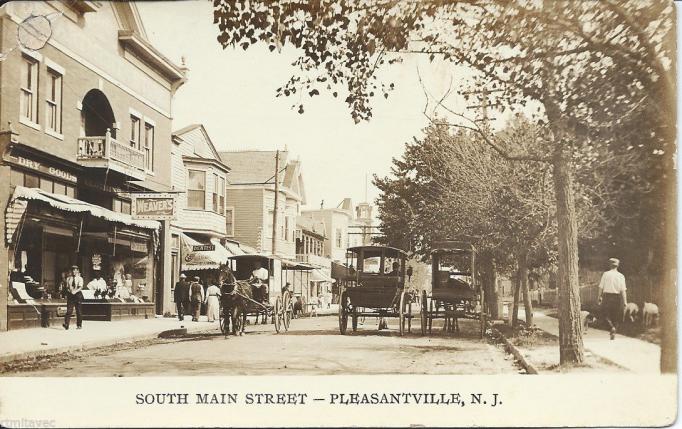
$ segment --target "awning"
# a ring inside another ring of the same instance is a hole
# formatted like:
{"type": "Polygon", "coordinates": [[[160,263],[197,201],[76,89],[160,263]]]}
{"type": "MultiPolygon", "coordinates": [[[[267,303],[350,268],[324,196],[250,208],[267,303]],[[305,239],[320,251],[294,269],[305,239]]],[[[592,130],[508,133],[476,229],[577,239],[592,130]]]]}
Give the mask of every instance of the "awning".
{"type": "Polygon", "coordinates": [[[234,256],[238,255],[242,255],[247,253],[241,248],[239,244],[228,241],[225,241],[224,247],[234,256]]]}
{"type": "Polygon", "coordinates": [[[215,238],[211,238],[208,243],[203,243],[184,234],[180,234],[183,244],[183,251],[182,255],[183,259],[181,267],[182,271],[186,271],[210,269],[218,269],[222,265],[226,264],[229,257],[233,256],[226,248],[222,246],[219,240],[215,238]]]}
{"type": "Polygon", "coordinates": [[[314,270],[314,266],[307,263],[286,259],[282,259],[282,268],[286,270],[294,270],[309,271],[314,270]]]}
{"type": "Polygon", "coordinates": [[[326,282],[333,283],[336,281],[321,270],[319,269],[314,269],[311,276],[310,281],[317,282],[326,282]]]}
{"type": "Polygon", "coordinates": [[[345,280],[352,279],[349,268],[341,264],[332,261],[331,272],[331,277],[338,280],[345,280]]]}
{"type": "Polygon", "coordinates": [[[68,212],[85,213],[90,215],[107,221],[145,229],[150,229],[157,233],[160,226],[159,221],[149,220],[139,220],[133,219],[130,215],[109,210],[102,207],[72,198],[64,195],[58,195],[47,192],[37,188],[29,188],[17,185],[6,211],[6,238],[7,244],[11,244],[17,228],[28,206],[28,201],[39,201],[47,204],[56,209],[68,212]]]}

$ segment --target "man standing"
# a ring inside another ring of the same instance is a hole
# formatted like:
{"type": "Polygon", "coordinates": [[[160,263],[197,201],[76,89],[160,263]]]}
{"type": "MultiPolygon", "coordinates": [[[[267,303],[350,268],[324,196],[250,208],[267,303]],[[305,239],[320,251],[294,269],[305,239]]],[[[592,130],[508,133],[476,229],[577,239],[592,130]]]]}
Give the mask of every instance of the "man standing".
{"type": "Polygon", "coordinates": [[[83,283],[83,279],[80,275],[78,267],[75,265],[71,267],[71,275],[66,279],[67,293],[67,311],[63,326],[67,331],[69,328],[69,322],[75,306],[77,321],[77,329],[82,329],[82,304],[83,296],[82,292],[84,284],[83,283]]]}
{"type": "Polygon", "coordinates": [[[603,316],[610,328],[610,337],[612,341],[615,337],[616,329],[619,321],[621,321],[623,312],[627,303],[625,278],[623,274],[618,271],[619,260],[615,258],[610,258],[609,262],[611,269],[603,273],[599,286],[598,304],[601,305],[601,311],[603,316]]]}
{"type": "Polygon", "coordinates": [[[204,299],[204,291],[202,286],[199,281],[200,280],[198,276],[195,276],[189,288],[189,297],[192,307],[192,321],[199,321],[199,317],[200,313],[201,305],[204,299]]]}
{"type": "Polygon", "coordinates": [[[180,280],[176,283],[174,293],[174,300],[176,304],[177,312],[179,320],[183,321],[184,316],[185,312],[189,312],[189,285],[186,279],[186,274],[180,274],[180,280]]]}

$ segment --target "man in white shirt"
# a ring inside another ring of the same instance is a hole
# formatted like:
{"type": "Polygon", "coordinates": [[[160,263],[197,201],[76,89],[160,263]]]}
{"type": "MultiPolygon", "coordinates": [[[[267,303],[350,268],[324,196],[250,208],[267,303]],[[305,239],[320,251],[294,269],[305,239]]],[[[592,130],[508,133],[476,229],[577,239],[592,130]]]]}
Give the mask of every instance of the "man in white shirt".
{"type": "Polygon", "coordinates": [[[259,259],[255,263],[255,268],[252,273],[249,283],[250,282],[252,286],[253,299],[259,302],[265,301],[269,279],[269,274],[268,270],[262,267],[262,263],[259,259]]]}
{"type": "Polygon", "coordinates": [[[82,292],[83,286],[83,279],[80,274],[78,266],[74,265],[71,268],[71,274],[66,278],[67,310],[63,326],[67,331],[69,328],[69,322],[74,310],[76,311],[77,325],[77,329],[82,329],[82,304],[83,296],[82,292]]]}
{"type": "Polygon", "coordinates": [[[618,271],[619,260],[615,258],[610,258],[609,262],[611,269],[603,273],[600,281],[599,288],[598,303],[601,307],[603,316],[610,328],[610,339],[614,339],[618,322],[622,320],[622,313],[627,303],[627,299],[625,279],[624,275],[618,271]]]}

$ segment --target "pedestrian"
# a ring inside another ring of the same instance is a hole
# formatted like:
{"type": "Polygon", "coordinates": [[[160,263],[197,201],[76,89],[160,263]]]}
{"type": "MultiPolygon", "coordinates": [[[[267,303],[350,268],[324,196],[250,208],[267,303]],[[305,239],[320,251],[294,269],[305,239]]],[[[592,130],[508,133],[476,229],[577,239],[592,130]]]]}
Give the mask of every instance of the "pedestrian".
{"type": "Polygon", "coordinates": [[[626,284],[624,275],[618,271],[619,264],[619,260],[615,258],[609,258],[610,270],[603,273],[599,285],[598,303],[601,307],[602,316],[609,326],[610,330],[610,337],[613,341],[619,323],[623,317],[623,312],[627,304],[626,284]]]}
{"type": "Polygon", "coordinates": [[[189,288],[189,293],[188,295],[191,303],[192,309],[192,321],[198,322],[202,303],[204,299],[204,292],[203,287],[199,281],[201,279],[197,276],[195,276],[189,288]]]}
{"type": "Polygon", "coordinates": [[[205,300],[206,306],[206,311],[207,317],[209,322],[213,322],[217,319],[219,319],[219,301],[221,294],[220,288],[216,284],[212,281],[206,291],[206,296],[205,300]]]}
{"type": "Polygon", "coordinates": [[[74,265],[71,268],[71,274],[66,278],[67,292],[67,311],[63,326],[67,331],[69,328],[69,322],[75,307],[77,324],[77,329],[82,329],[82,306],[83,296],[82,292],[84,284],[83,279],[80,275],[78,266],[74,265]]]}
{"type": "Polygon", "coordinates": [[[176,304],[177,312],[179,321],[183,321],[185,313],[190,313],[189,302],[189,285],[186,279],[186,276],[183,272],[180,276],[180,280],[176,283],[174,291],[174,300],[176,304]]]}

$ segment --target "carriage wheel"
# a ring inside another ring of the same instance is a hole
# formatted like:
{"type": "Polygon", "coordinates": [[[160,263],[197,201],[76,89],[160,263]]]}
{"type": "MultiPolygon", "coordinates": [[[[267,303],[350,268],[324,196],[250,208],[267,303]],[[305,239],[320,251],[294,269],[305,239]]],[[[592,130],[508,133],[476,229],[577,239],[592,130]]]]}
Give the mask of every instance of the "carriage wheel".
{"type": "Polygon", "coordinates": [[[283,296],[282,313],[284,330],[288,331],[290,324],[293,312],[293,306],[290,293],[286,292],[283,296]]]}
{"type": "Polygon", "coordinates": [[[428,308],[427,299],[427,294],[425,290],[422,290],[421,299],[420,322],[421,320],[421,331],[422,335],[426,335],[427,327],[428,308]]]}
{"type": "Polygon", "coordinates": [[[224,311],[224,307],[221,306],[219,310],[219,321],[221,333],[227,337],[228,333],[228,329],[226,325],[227,319],[225,318],[224,311]]]}
{"type": "Polygon", "coordinates": [[[277,297],[275,304],[273,315],[273,318],[276,332],[279,333],[282,328],[282,319],[281,315],[282,311],[282,302],[281,297],[277,297]]]}
{"type": "Polygon", "coordinates": [[[406,293],[404,290],[401,294],[400,298],[399,311],[399,333],[401,336],[404,335],[405,329],[405,324],[406,320],[405,316],[406,302],[406,293]]]}
{"type": "Polygon", "coordinates": [[[348,306],[349,304],[347,295],[343,292],[339,303],[339,312],[338,316],[339,320],[339,327],[341,335],[345,335],[347,329],[348,315],[348,310],[349,312],[348,306]]]}

